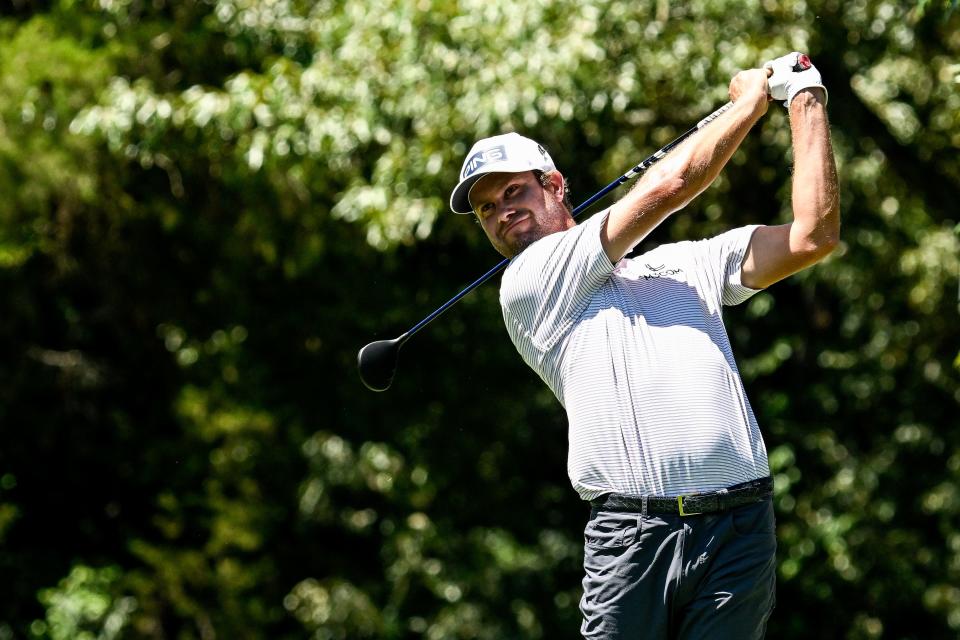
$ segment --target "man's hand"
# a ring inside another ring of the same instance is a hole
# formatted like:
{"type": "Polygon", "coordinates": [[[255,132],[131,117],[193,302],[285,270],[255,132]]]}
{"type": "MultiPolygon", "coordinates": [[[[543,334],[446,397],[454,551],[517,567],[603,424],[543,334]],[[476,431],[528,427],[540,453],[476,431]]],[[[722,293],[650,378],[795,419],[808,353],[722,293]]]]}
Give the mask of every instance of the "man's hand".
{"type": "Polygon", "coordinates": [[[774,60],[769,61],[764,64],[764,68],[770,70],[769,86],[770,94],[774,100],[782,101],[785,107],[789,108],[792,101],[798,92],[804,89],[819,89],[823,91],[823,104],[827,103],[827,92],[822,82],[821,75],[807,55],[799,52],[792,52],[774,60]]]}
{"type": "Polygon", "coordinates": [[[766,112],[770,98],[768,92],[768,86],[767,82],[768,74],[767,69],[750,69],[738,73],[731,81],[729,88],[729,94],[732,102],[745,101],[752,102],[756,107],[760,116],[766,112]]]}

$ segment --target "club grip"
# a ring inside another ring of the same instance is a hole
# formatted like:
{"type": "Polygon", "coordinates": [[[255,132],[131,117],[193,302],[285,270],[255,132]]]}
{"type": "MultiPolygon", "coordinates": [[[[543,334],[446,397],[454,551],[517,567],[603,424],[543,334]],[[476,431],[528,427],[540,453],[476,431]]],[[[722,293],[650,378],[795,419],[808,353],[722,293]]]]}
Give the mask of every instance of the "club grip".
{"type": "Polygon", "coordinates": [[[698,122],[695,129],[699,129],[707,124],[721,115],[732,107],[734,103],[731,101],[725,104],[698,122]]]}

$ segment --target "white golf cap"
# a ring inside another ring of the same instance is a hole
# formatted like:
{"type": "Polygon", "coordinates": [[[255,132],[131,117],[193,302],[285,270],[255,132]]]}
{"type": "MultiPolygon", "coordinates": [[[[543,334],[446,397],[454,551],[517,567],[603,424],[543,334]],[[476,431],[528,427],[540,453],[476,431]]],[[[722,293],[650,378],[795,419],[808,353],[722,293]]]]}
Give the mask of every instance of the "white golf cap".
{"type": "Polygon", "coordinates": [[[517,173],[534,170],[548,172],[556,169],[553,160],[541,144],[516,133],[508,133],[480,140],[474,144],[467,156],[460,173],[460,181],[451,194],[450,203],[451,209],[456,213],[464,214],[473,212],[469,200],[469,193],[476,182],[485,174],[498,172],[509,173],[517,173]]]}

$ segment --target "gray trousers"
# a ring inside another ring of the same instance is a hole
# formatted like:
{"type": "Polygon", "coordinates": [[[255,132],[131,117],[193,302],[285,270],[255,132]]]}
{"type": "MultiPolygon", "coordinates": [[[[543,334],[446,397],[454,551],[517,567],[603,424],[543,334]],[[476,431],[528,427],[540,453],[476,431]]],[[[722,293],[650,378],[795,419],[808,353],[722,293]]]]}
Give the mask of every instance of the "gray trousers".
{"type": "Polygon", "coordinates": [[[628,513],[592,510],[585,531],[583,595],[580,606],[583,617],[581,632],[587,639],[677,640],[750,640],[763,638],[768,618],[775,604],[776,539],[772,502],[768,499],[759,503],[738,507],[722,513],[687,516],[628,513]]]}

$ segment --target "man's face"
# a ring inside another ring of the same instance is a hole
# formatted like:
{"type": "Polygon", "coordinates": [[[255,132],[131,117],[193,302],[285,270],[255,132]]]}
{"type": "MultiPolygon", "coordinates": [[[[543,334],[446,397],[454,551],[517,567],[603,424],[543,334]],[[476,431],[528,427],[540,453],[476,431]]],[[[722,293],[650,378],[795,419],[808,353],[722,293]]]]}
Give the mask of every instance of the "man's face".
{"type": "Polygon", "coordinates": [[[511,258],[518,254],[535,241],[548,235],[575,226],[570,213],[563,203],[564,180],[557,171],[548,175],[551,182],[544,188],[531,170],[523,173],[491,173],[480,179],[470,192],[470,202],[489,240],[496,250],[506,257],[511,258]]]}

